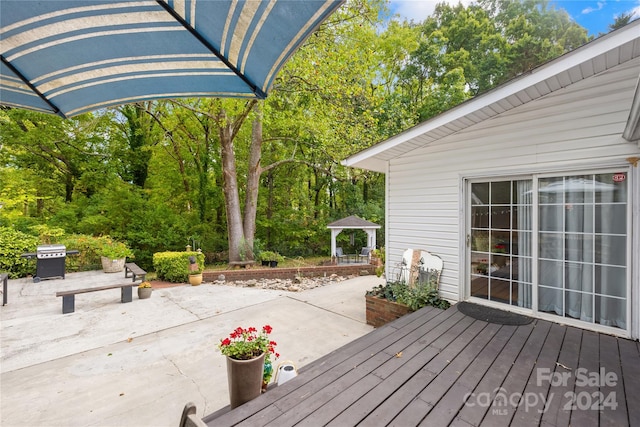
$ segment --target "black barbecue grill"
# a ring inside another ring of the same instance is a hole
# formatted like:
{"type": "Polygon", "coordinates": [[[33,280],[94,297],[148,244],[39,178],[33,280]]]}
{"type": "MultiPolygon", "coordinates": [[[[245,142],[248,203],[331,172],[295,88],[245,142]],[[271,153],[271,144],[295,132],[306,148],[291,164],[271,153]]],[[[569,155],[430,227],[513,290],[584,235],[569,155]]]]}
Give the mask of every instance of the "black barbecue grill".
{"type": "Polygon", "coordinates": [[[33,278],[33,282],[38,282],[42,279],[60,278],[65,279],[65,263],[67,255],[78,254],[79,250],[73,250],[67,251],[65,246],[60,244],[53,244],[51,245],[41,245],[37,246],[36,253],[30,253],[22,254],[22,257],[29,259],[36,258],[36,274],[33,278]]]}

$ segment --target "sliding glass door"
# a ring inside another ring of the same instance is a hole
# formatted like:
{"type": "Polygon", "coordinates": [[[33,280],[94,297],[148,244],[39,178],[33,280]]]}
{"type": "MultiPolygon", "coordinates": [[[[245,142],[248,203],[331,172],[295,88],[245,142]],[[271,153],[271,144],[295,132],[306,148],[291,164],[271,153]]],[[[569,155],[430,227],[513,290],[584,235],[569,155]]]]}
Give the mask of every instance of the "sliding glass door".
{"type": "Polygon", "coordinates": [[[495,180],[470,183],[469,231],[470,261],[470,296],[590,323],[627,329],[627,245],[628,233],[626,173],[602,173],[565,176],[537,177],[519,180],[495,180]],[[534,248],[534,235],[538,244],[534,248]]]}
{"type": "Polygon", "coordinates": [[[587,322],[626,329],[627,267],[627,187],[626,174],[615,174],[611,173],[560,177],[542,178],[538,181],[539,257],[538,310],[587,322]]]}

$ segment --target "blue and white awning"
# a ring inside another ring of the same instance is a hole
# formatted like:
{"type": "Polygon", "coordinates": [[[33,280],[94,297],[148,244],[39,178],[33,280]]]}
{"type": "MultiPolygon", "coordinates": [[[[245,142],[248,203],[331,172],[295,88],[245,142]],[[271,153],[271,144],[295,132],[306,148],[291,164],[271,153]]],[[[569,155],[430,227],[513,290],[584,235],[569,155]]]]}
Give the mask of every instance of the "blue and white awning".
{"type": "Polygon", "coordinates": [[[52,0],[48,1],[0,0],[0,53],[3,61],[0,67],[0,104],[59,114],[66,117],[101,108],[144,100],[190,97],[216,97],[265,98],[277,73],[289,57],[312,32],[341,4],[343,0],[248,0],[126,0],[116,1],[52,0]]]}

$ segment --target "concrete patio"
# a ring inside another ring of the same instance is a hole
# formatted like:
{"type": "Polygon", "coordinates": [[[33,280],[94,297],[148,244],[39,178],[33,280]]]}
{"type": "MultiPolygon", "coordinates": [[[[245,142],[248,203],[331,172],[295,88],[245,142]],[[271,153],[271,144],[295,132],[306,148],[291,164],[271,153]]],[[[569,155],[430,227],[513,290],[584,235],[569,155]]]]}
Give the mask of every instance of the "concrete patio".
{"type": "Polygon", "coordinates": [[[177,426],[186,401],[195,401],[200,417],[213,412],[229,404],[225,360],[216,348],[217,342],[237,326],[262,326],[269,323],[273,328],[272,338],[278,342],[279,361],[291,360],[300,368],[373,330],[365,323],[364,292],[383,281],[375,276],[364,276],[298,293],[205,284],[195,287],[189,286],[155,289],[150,299],[140,301],[135,295],[132,303],[120,304],[120,291],[111,289],[77,296],[75,313],[61,314],[61,298],[55,298],[56,291],[126,282],[123,273],[108,274],[97,271],[67,274],[66,278],[33,283],[30,279],[9,280],[8,305],[1,307],[1,386],[1,425],[6,427],[19,426],[177,426]]]}

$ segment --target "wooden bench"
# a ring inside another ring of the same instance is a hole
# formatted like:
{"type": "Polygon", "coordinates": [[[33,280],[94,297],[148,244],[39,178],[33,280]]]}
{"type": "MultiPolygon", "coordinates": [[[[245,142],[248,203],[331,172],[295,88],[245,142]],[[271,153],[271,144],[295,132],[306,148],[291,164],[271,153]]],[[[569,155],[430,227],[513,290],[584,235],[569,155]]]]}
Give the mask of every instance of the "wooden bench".
{"type": "Polygon", "coordinates": [[[121,303],[132,302],[132,288],[139,285],[135,283],[128,283],[126,284],[119,284],[90,288],[62,291],[56,293],[56,297],[62,297],[62,313],[65,314],[74,312],[75,308],[75,295],[78,294],[93,292],[111,289],[121,289],[121,303]]]}
{"type": "Polygon", "coordinates": [[[8,282],[8,273],[0,273],[0,281],[2,281],[3,285],[3,306],[7,304],[7,296],[8,288],[7,290],[8,282]]]}
{"type": "Polygon", "coordinates": [[[125,278],[128,278],[130,272],[132,275],[132,280],[134,283],[137,279],[139,275],[141,279],[141,281],[145,281],[147,272],[142,269],[134,263],[125,263],[125,278]]]}

